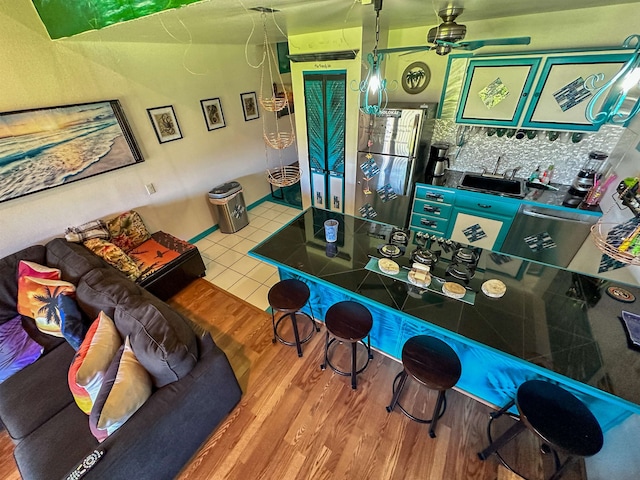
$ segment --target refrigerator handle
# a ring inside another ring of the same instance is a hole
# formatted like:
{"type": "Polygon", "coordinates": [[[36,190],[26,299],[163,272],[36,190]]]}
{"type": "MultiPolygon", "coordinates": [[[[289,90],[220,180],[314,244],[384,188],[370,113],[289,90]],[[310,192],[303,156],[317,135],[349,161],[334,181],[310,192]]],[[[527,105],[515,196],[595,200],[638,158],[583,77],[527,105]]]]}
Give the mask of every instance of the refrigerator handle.
{"type": "Polygon", "coordinates": [[[413,128],[411,138],[410,148],[409,150],[410,154],[409,169],[409,174],[407,177],[407,181],[404,187],[404,191],[408,195],[412,195],[413,189],[415,170],[415,164],[417,160],[417,145],[418,139],[421,114],[417,114],[414,118],[413,128]]]}

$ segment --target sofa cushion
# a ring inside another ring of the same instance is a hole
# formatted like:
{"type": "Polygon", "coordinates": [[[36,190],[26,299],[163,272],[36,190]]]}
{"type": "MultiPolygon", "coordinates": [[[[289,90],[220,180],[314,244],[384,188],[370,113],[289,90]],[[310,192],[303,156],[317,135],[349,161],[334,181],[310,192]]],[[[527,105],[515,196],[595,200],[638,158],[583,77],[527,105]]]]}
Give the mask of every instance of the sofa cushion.
{"type": "Polygon", "coordinates": [[[77,405],[85,413],[89,415],[102,386],[106,371],[121,345],[122,341],[112,320],[101,311],[91,326],[72,362],[68,372],[68,385],[77,405]]]}
{"type": "Polygon", "coordinates": [[[13,319],[0,325],[0,383],[37,360],[43,352],[43,347],[30,337],[22,326],[22,317],[19,315],[13,319]]]}
{"type": "Polygon", "coordinates": [[[97,268],[103,268],[107,265],[103,260],[92,253],[82,245],[68,242],[62,238],[56,238],[46,244],[46,265],[58,268],[62,271],[62,280],[64,280],[77,285],[81,277],[91,270],[97,268]]]}
{"type": "Polygon", "coordinates": [[[66,406],[73,402],[73,398],[69,390],[67,379],[68,370],[75,351],[65,342],[61,342],[59,346],[41,357],[37,361],[18,372],[0,384],[0,417],[12,439],[19,440],[34,431],[66,406]]]}
{"type": "Polygon", "coordinates": [[[95,319],[101,311],[107,314],[110,318],[114,318],[115,314],[115,309],[118,304],[124,302],[128,297],[141,295],[141,288],[127,279],[120,273],[110,268],[99,268],[91,271],[82,277],[78,284],[76,298],[80,307],[90,319],[95,319]]]}
{"type": "Polygon", "coordinates": [[[20,251],[0,259],[0,323],[6,322],[12,319],[18,314],[17,307],[17,298],[18,286],[17,282],[18,276],[18,266],[20,260],[26,260],[42,264],[46,262],[45,256],[46,252],[45,247],[41,245],[34,245],[26,248],[20,251]]]}
{"type": "Polygon", "coordinates": [[[189,373],[197,361],[198,355],[197,341],[194,333],[180,315],[161,301],[152,299],[146,296],[132,296],[116,308],[114,319],[117,327],[121,335],[130,337],[132,347],[139,361],[151,375],[156,387],[160,387],[177,380],[189,373]]]}
{"type": "Polygon", "coordinates": [[[73,284],[60,280],[52,280],[27,276],[20,279],[19,290],[19,298],[25,298],[27,303],[20,303],[18,306],[21,314],[35,319],[38,329],[44,333],[62,337],[60,312],[59,311],[59,297],[63,295],[75,296],[75,288],[73,284]]]}
{"type": "Polygon", "coordinates": [[[83,242],[84,246],[92,252],[105,260],[109,264],[125,274],[129,279],[133,281],[137,280],[140,275],[140,270],[136,262],[118,246],[104,239],[95,238],[83,242]]]}
{"type": "Polygon", "coordinates": [[[112,219],[107,222],[107,226],[110,232],[112,242],[126,252],[136,247],[151,237],[150,233],[145,226],[140,216],[137,212],[132,210],[123,213],[112,219]]]}
{"type": "Polygon", "coordinates": [[[110,365],[105,374],[104,380],[90,413],[89,424],[92,433],[98,441],[102,442],[128,420],[146,401],[152,393],[152,381],[148,373],[138,361],[127,337],[124,344],[120,348],[112,360],[110,365]]]}

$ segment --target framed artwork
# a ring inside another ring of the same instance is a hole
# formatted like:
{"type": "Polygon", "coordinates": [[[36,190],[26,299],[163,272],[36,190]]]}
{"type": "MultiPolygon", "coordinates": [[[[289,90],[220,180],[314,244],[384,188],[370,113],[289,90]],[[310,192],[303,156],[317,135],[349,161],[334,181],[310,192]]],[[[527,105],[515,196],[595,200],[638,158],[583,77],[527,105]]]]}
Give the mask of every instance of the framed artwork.
{"type": "Polygon", "coordinates": [[[182,138],[182,136],[176,116],[172,106],[171,105],[165,106],[147,109],[150,119],[159,142],[160,143],[164,143],[180,139],[182,138]]]}
{"type": "Polygon", "coordinates": [[[224,127],[226,126],[223,115],[220,98],[204,99],[200,101],[202,108],[206,124],[209,131],[224,127]]]}
{"type": "Polygon", "coordinates": [[[144,160],[118,100],[105,101],[0,113],[0,202],[9,200],[145,161],[144,160]]]}
{"type": "Polygon", "coordinates": [[[241,94],[241,98],[243,110],[245,121],[253,120],[259,118],[259,113],[256,92],[250,92],[241,94]]]}

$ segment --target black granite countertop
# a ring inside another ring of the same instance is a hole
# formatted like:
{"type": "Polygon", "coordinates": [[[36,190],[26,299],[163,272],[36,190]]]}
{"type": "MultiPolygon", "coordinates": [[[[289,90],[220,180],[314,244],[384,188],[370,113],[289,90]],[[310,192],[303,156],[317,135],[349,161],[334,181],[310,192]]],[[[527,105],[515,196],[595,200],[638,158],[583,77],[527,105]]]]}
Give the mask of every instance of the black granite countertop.
{"type": "MultiPolygon", "coordinates": [[[[360,295],[386,306],[443,328],[472,340],[613,394],[636,405],[640,405],[640,352],[629,348],[626,335],[619,317],[623,309],[640,315],[640,301],[624,304],[605,293],[611,284],[606,280],[485,250],[479,250],[478,277],[471,285],[476,291],[483,280],[495,278],[505,282],[508,291],[501,299],[490,298],[478,291],[473,306],[432,292],[418,290],[412,286],[364,268],[371,256],[380,257],[378,248],[387,242],[391,231],[391,226],[313,208],[304,212],[289,224],[252,250],[252,254],[277,265],[289,268],[360,295]],[[326,251],[323,224],[327,218],[336,218],[340,223],[337,254],[326,251]]],[[[410,254],[415,246],[410,243],[403,255],[395,259],[400,266],[410,266],[410,254]]],[[[640,288],[624,286],[633,296],[640,296],[640,288]]],[[[430,247],[435,251],[442,247],[437,244],[430,247]]],[[[447,255],[442,252],[442,262],[446,262],[447,255]]]]}

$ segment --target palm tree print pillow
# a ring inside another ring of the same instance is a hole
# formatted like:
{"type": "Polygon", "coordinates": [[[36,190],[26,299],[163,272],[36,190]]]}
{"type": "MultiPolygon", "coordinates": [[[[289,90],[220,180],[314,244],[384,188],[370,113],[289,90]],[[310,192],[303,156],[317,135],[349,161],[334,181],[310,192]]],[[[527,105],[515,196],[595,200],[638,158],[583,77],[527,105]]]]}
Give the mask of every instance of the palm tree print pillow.
{"type": "Polygon", "coordinates": [[[26,276],[21,278],[18,286],[19,292],[18,296],[19,300],[18,306],[18,310],[21,314],[35,319],[37,327],[41,332],[55,336],[60,337],[64,336],[61,330],[62,324],[59,297],[63,295],[75,297],[75,288],[73,284],[60,280],[53,280],[26,276]]]}

